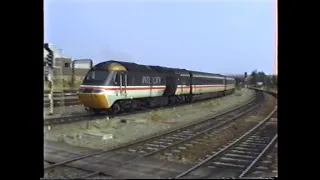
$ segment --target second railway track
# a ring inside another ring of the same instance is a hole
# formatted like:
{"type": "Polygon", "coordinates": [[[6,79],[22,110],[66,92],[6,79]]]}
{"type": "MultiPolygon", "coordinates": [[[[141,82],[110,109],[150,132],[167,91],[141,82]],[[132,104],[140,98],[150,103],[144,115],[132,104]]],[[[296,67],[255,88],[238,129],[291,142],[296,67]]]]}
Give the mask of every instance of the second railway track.
{"type": "MultiPolygon", "coordinates": [[[[63,98],[64,104],[64,106],[74,106],[81,105],[81,102],[79,101],[75,90],[68,90],[63,93],[64,100],[63,98]]],[[[54,100],[54,107],[60,107],[61,105],[61,101],[60,96],[61,98],[61,92],[54,92],[53,96],[54,100]]],[[[50,93],[45,91],[44,98],[44,108],[49,108],[50,106],[50,102],[48,98],[50,93]]]]}
{"type": "MultiPolygon", "coordinates": [[[[122,165],[138,159],[156,154],[174,146],[179,146],[181,143],[184,146],[192,145],[192,139],[204,133],[218,128],[223,126],[248,113],[251,112],[259,106],[264,98],[263,93],[257,91],[256,97],[254,100],[246,104],[236,108],[220,114],[214,117],[179,128],[174,130],[141,140],[134,142],[115,148],[91,154],[74,158],[51,165],[44,168],[46,170],[62,165],[66,164],[83,159],[88,159],[85,161],[89,161],[90,158],[96,159],[107,158],[102,153],[112,152],[120,155],[124,154],[128,155],[126,159],[120,162],[112,164],[113,167],[122,165]]],[[[92,172],[92,175],[101,174],[110,174],[103,169],[92,172]]]]}
{"type": "Polygon", "coordinates": [[[272,119],[275,115],[276,117],[277,107],[269,116],[242,136],[231,143],[227,146],[198,164],[185,171],[178,175],[174,177],[175,179],[180,178],[186,179],[195,178],[195,175],[200,175],[196,178],[206,179],[217,178],[232,178],[236,177],[238,178],[251,177],[250,172],[251,173],[261,159],[273,146],[276,142],[278,137],[277,134],[277,128],[273,123],[269,123],[272,119]],[[192,173],[189,177],[188,175],[192,173]]]}

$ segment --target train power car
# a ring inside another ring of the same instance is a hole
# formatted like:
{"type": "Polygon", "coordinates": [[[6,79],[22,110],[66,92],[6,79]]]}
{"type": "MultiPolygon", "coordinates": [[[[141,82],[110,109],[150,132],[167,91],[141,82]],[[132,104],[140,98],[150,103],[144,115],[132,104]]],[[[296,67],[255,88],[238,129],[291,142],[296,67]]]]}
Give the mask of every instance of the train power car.
{"type": "Polygon", "coordinates": [[[141,65],[134,63],[115,61],[110,61],[102,62],[96,65],[89,70],[80,87],[77,93],[79,99],[82,104],[97,114],[105,110],[109,112],[116,113],[120,112],[126,109],[135,109],[143,107],[149,108],[164,105],[180,103],[185,103],[197,100],[223,96],[232,93],[235,88],[235,82],[234,78],[227,77],[222,75],[191,71],[184,69],[169,68],[165,67],[141,65]]]}

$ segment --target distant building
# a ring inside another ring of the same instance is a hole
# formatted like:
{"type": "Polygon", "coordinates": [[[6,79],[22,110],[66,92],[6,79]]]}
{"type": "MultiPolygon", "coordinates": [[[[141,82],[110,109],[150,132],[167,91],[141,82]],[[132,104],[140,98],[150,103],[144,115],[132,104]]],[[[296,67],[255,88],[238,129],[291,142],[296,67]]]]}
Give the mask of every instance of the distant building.
{"type": "MultiPolygon", "coordinates": [[[[52,44],[49,44],[50,48],[53,50],[54,54],[54,75],[59,75],[61,74],[60,72],[62,69],[62,76],[63,74],[64,78],[70,77],[72,74],[72,59],[68,57],[61,55],[52,44]],[[61,69],[59,68],[60,66],[61,68],[61,69]]],[[[90,68],[90,66],[88,62],[80,62],[82,61],[75,63],[75,76],[78,76],[80,79],[84,77],[90,68]]],[[[48,54],[48,53],[44,48],[44,61],[48,54]]]]}

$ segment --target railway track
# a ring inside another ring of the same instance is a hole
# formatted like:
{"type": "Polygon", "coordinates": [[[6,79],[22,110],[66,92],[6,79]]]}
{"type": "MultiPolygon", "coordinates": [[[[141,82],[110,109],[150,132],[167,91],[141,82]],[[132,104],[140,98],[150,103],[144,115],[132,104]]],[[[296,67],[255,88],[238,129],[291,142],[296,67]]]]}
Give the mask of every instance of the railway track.
{"type": "MultiPolygon", "coordinates": [[[[115,115],[109,114],[90,114],[75,116],[61,117],[49,118],[44,120],[44,126],[69,123],[83,121],[88,121],[102,119],[109,117],[114,118],[112,117],[119,116],[124,116],[137,113],[142,113],[147,112],[151,110],[158,110],[166,108],[177,107],[182,106],[187,104],[184,103],[180,103],[182,104],[175,104],[157,107],[150,108],[145,108],[137,109],[126,111],[120,112],[115,115]]],[[[192,102],[188,103],[190,105],[204,101],[208,100],[209,99],[205,99],[201,100],[196,100],[192,102]]],[[[77,104],[77,102],[73,102],[76,104],[77,104]]],[[[214,99],[216,98],[212,98],[210,99],[214,99]]]]}
{"type": "Polygon", "coordinates": [[[188,179],[188,175],[192,172],[198,175],[195,171],[201,168],[206,170],[209,169],[209,173],[207,173],[202,179],[211,178],[219,178],[223,177],[226,178],[239,177],[237,178],[249,177],[252,170],[256,168],[256,166],[264,155],[271,149],[276,142],[278,137],[277,134],[277,129],[275,125],[268,122],[273,118],[271,117],[276,115],[277,109],[275,109],[269,116],[242,136],[234,141],[230,144],[213,155],[187,170],[176,176],[175,179],[179,178],[188,179]]]}
{"type": "Polygon", "coordinates": [[[105,115],[88,114],[84,115],[74,116],[61,117],[57,117],[46,119],[44,121],[44,126],[56,125],[57,124],[62,124],[74,122],[83,121],[88,121],[92,120],[103,119],[107,117],[106,115],[105,115]]]}
{"type": "MultiPolygon", "coordinates": [[[[181,145],[186,146],[191,146],[197,143],[191,140],[207,132],[212,131],[230,123],[236,119],[245,115],[251,112],[257,108],[261,104],[264,99],[263,93],[257,92],[255,99],[251,101],[246,104],[215,116],[214,117],[190,124],[183,127],[177,128],[168,132],[156,135],[140,140],[123,145],[112,149],[106,150],[99,152],[82,156],[59,162],[49,166],[45,167],[44,170],[48,170],[52,168],[70,163],[76,161],[84,159],[92,158],[96,158],[99,156],[103,156],[104,153],[112,152],[122,155],[129,154],[130,158],[125,160],[118,163],[113,164],[112,167],[120,166],[131,162],[138,159],[156,154],[162,152],[167,149],[181,145]]],[[[100,171],[92,172],[92,175],[101,174],[105,173],[103,169],[100,171]]],[[[102,157],[98,157],[100,159],[102,157]]]]}
{"type": "MultiPolygon", "coordinates": [[[[75,97],[74,99],[65,99],[64,102],[64,106],[75,106],[82,105],[80,101],[75,97]]],[[[60,107],[61,101],[59,100],[54,100],[54,107],[60,107]]],[[[48,108],[50,107],[50,103],[49,100],[45,100],[47,101],[44,101],[44,108],[48,108]]]]}
{"type": "MultiPolygon", "coordinates": [[[[64,95],[62,96],[67,97],[76,97],[76,92],[72,92],[74,93],[64,93],[64,95]]],[[[62,93],[54,93],[53,95],[54,99],[56,97],[60,97],[61,95],[60,94],[62,93]]],[[[44,98],[48,98],[49,96],[49,94],[44,94],[44,98]]]]}
{"type": "MultiPolygon", "coordinates": [[[[141,144],[137,144],[124,149],[123,153],[138,154],[136,155],[148,156],[152,155],[156,153],[159,153],[169,148],[176,148],[173,152],[178,152],[182,151],[180,149],[185,149],[189,146],[195,146],[200,142],[196,141],[192,141],[196,138],[207,133],[212,132],[217,129],[228,124],[229,123],[251,112],[257,108],[260,104],[263,97],[262,94],[259,93],[257,98],[253,101],[248,104],[226,114],[224,114],[218,117],[210,118],[203,122],[188,127],[167,135],[156,139],[144,142],[141,144]],[[180,146],[183,142],[184,146],[180,146]]],[[[164,155],[172,156],[171,152],[164,155]]]]}
{"type": "MultiPolygon", "coordinates": [[[[64,93],[64,106],[72,106],[81,105],[81,104],[76,95],[76,90],[65,90],[64,93]]],[[[54,107],[60,107],[61,102],[59,98],[60,98],[60,96],[61,92],[54,92],[53,96],[54,100],[54,107]]],[[[48,91],[44,91],[44,107],[46,108],[50,107],[50,102],[48,98],[49,97],[49,93],[48,91]]]]}
{"type": "MultiPolygon", "coordinates": [[[[99,179],[110,179],[113,177],[109,175],[108,176],[104,175],[100,175],[99,173],[92,174],[94,173],[88,171],[77,169],[77,168],[66,165],[63,166],[60,167],[65,169],[64,170],[68,171],[66,172],[59,173],[60,178],[59,176],[58,178],[67,179],[72,179],[75,177],[81,177],[81,179],[83,179],[87,177],[87,176],[92,178],[99,179]],[[67,172],[73,172],[71,174],[67,173],[67,172]]],[[[46,147],[47,150],[54,150],[55,152],[59,152],[59,151],[63,153],[63,151],[46,147]]],[[[44,164],[49,165],[53,164],[52,163],[47,161],[44,161],[44,164]]],[[[74,157],[78,156],[78,154],[69,154],[69,156],[74,157]]],[[[54,177],[56,178],[58,177],[54,177]]]]}
{"type": "Polygon", "coordinates": [[[277,167],[277,142],[274,142],[273,146],[272,144],[267,150],[266,148],[266,153],[257,161],[255,165],[244,174],[241,176],[238,177],[241,178],[246,178],[265,177],[277,177],[278,172],[277,167]],[[269,154],[268,152],[269,150],[269,154]]]}

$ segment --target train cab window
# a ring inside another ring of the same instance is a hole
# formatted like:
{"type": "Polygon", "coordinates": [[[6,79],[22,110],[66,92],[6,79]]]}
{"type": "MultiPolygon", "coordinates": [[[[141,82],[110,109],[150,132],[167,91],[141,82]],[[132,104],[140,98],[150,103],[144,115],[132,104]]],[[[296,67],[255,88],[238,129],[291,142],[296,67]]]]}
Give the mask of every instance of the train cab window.
{"type": "Polygon", "coordinates": [[[90,80],[105,80],[107,77],[109,73],[108,71],[96,70],[91,70],[93,71],[89,71],[85,79],[90,80]]]}
{"type": "Polygon", "coordinates": [[[107,79],[110,73],[108,71],[102,70],[90,70],[87,74],[85,78],[84,79],[83,84],[86,85],[103,85],[107,79]]]}
{"type": "Polygon", "coordinates": [[[115,77],[115,85],[120,85],[120,80],[121,74],[120,73],[116,73],[114,77],[115,77]]]}
{"type": "Polygon", "coordinates": [[[118,85],[119,79],[119,77],[117,73],[115,72],[112,78],[113,83],[116,85],[118,85]]]}

